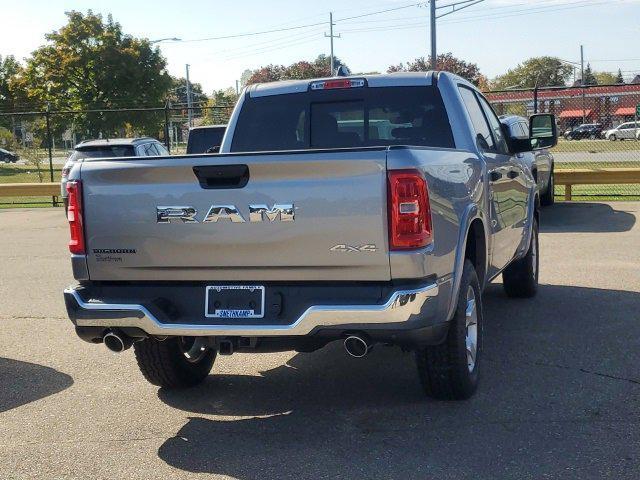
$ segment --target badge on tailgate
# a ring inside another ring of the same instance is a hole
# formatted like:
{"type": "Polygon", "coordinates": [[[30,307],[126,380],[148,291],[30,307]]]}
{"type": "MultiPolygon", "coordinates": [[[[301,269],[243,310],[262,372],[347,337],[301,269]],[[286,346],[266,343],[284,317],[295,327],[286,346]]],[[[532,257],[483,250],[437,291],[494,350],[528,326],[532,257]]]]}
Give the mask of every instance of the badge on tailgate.
{"type": "MultiPolygon", "coordinates": [[[[220,221],[229,221],[232,223],[245,223],[246,220],[242,213],[235,205],[228,204],[226,205],[212,205],[204,216],[200,222],[196,217],[198,213],[196,208],[192,206],[156,206],[156,219],[157,223],[171,223],[175,222],[182,223],[216,223],[220,221]]],[[[291,222],[295,221],[295,207],[293,203],[282,203],[280,204],[274,204],[272,208],[264,204],[250,204],[248,207],[248,213],[249,222],[273,222],[277,221],[286,222],[291,222]]]]}

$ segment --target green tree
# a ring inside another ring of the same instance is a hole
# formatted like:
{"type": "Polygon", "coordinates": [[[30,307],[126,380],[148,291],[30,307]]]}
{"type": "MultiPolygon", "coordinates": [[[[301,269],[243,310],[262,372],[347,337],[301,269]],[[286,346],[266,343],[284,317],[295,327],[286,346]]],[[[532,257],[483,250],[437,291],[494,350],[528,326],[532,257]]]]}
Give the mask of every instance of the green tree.
{"type": "Polygon", "coordinates": [[[585,85],[597,85],[598,81],[588,62],[587,65],[585,69],[584,68],[583,83],[585,85]]]}
{"type": "Polygon", "coordinates": [[[0,111],[12,111],[17,110],[20,97],[24,98],[24,94],[20,90],[19,79],[23,72],[21,64],[14,57],[10,55],[3,58],[0,54],[0,111]]]}
{"type": "MultiPolygon", "coordinates": [[[[105,22],[101,16],[89,11],[85,14],[75,11],[67,12],[68,23],[60,29],[46,35],[47,43],[34,51],[26,66],[25,81],[31,98],[43,106],[48,103],[54,109],[106,109],[154,106],[162,105],[171,86],[171,78],[165,70],[166,62],[157,48],[152,48],[148,40],[140,39],[124,34],[120,25],[109,16],[105,22]]],[[[124,131],[124,123],[129,122],[137,133],[155,134],[160,130],[161,116],[142,113],[103,114],[97,113],[76,116],[75,122],[85,134],[92,136],[117,134],[124,131]]],[[[64,130],[66,126],[61,123],[56,125],[58,131],[64,130]]]]}
{"type": "Polygon", "coordinates": [[[573,72],[573,67],[564,63],[558,58],[547,56],[530,58],[504,74],[497,77],[491,82],[491,88],[497,90],[512,88],[529,88],[551,86],[564,86],[573,72]]]}
{"type": "Polygon", "coordinates": [[[609,72],[592,72],[595,78],[598,85],[610,85],[618,83],[616,74],[609,72]]]}
{"type": "Polygon", "coordinates": [[[206,124],[227,124],[232,111],[238,98],[235,89],[230,87],[230,88],[214,91],[209,100],[204,115],[204,120],[206,124]]]}
{"type": "MultiPolygon", "coordinates": [[[[288,66],[271,64],[253,71],[250,76],[246,76],[246,72],[242,74],[246,79],[246,85],[257,83],[263,83],[282,80],[319,78],[331,76],[330,57],[323,54],[317,57],[314,61],[298,61],[288,66]]],[[[346,66],[338,57],[334,57],[334,64],[336,68],[343,65],[346,66]]]]}
{"type": "MultiPolygon", "coordinates": [[[[441,54],[436,57],[436,69],[453,73],[462,77],[481,88],[487,87],[487,81],[485,76],[481,74],[478,65],[456,58],[450,52],[445,54],[441,54]]],[[[413,61],[407,62],[407,64],[402,63],[388,67],[387,72],[389,73],[405,71],[426,71],[430,70],[431,58],[419,57],[413,61]]]]}
{"type": "MultiPolygon", "coordinates": [[[[172,84],[168,98],[172,104],[177,104],[181,106],[187,104],[187,97],[186,78],[182,77],[178,78],[172,77],[172,84]]],[[[190,85],[192,100],[195,104],[199,102],[206,102],[208,100],[208,96],[204,92],[200,83],[190,82],[190,85]]]]}
{"type": "Polygon", "coordinates": [[[618,69],[618,72],[616,76],[616,80],[615,83],[618,84],[623,84],[625,83],[623,75],[621,69],[618,69]]]}

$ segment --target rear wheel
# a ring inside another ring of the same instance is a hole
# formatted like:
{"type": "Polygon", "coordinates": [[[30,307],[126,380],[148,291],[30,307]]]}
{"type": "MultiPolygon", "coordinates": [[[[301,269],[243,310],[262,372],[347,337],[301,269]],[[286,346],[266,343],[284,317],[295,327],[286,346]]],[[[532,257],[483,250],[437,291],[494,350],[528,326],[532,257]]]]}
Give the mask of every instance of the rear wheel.
{"type": "Polygon", "coordinates": [[[555,186],[554,173],[552,168],[549,178],[548,182],[547,189],[543,195],[542,194],[540,200],[542,206],[549,206],[553,205],[555,201],[554,195],[555,186]]]}
{"type": "Polygon", "coordinates": [[[150,338],[134,343],[134,350],[139,368],[145,378],[151,383],[158,386],[172,389],[189,387],[200,383],[208,376],[216,357],[216,351],[210,348],[202,337],[170,337],[163,341],[150,338]]]}
{"type": "Polygon", "coordinates": [[[473,265],[469,260],[465,260],[455,314],[450,322],[449,330],[445,342],[439,345],[423,347],[415,352],[417,366],[419,377],[426,395],[437,399],[448,400],[460,400],[470,398],[477,388],[478,380],[478,371],[482,342],[482,302],[479,282],[473,265]]]}
{"type": "Polygon", "coordinates": [[[538,240],[538,221],[534,219],[529,249],[523,258],[513,261],[504,271],[502,275],[504,289],[508,296],[513,297],[521,297],[525,298],[532,297],[537,293],[539,262],[538,249],[539,245],[538,240]]]}

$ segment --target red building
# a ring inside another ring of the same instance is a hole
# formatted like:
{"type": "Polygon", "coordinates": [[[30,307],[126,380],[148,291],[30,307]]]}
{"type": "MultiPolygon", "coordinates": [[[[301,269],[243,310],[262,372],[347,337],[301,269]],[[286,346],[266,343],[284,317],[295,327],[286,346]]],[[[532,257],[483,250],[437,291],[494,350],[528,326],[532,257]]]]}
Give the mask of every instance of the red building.
{"type": "MultiPolygon", "coordinates": [[[[538,113],[552,113],[556,115],[560,129],[564,129],[583,123],[601,123],[606,129],[634,119],[637,104],[640,104],[640,84],[625,84],[612,86],[571,87],[559,89],[538,90],[538,113]]],[[[528,91],[496,92],[487,92],[486,96],[499,114],[517,114],[525,116],[534,114],[534,94],[532,89],[528,91]]]]}

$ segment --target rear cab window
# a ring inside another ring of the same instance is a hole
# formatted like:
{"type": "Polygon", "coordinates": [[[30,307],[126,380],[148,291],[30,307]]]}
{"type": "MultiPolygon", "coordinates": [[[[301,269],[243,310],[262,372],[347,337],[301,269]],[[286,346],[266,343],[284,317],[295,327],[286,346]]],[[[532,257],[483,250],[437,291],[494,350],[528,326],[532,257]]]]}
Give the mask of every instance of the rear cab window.
{"type": "Polygon", "coordinates": [[[231,148],[232,152],[276,151],[287,150],[336,148],[352,148],[376,146],[407,145],[449,148],[455,148],[452,132],[443,102],[436,87],[424,86],[420,87],[366,87],[316,91],[259,97],[246,96],[236,127],[231,148]]]}

